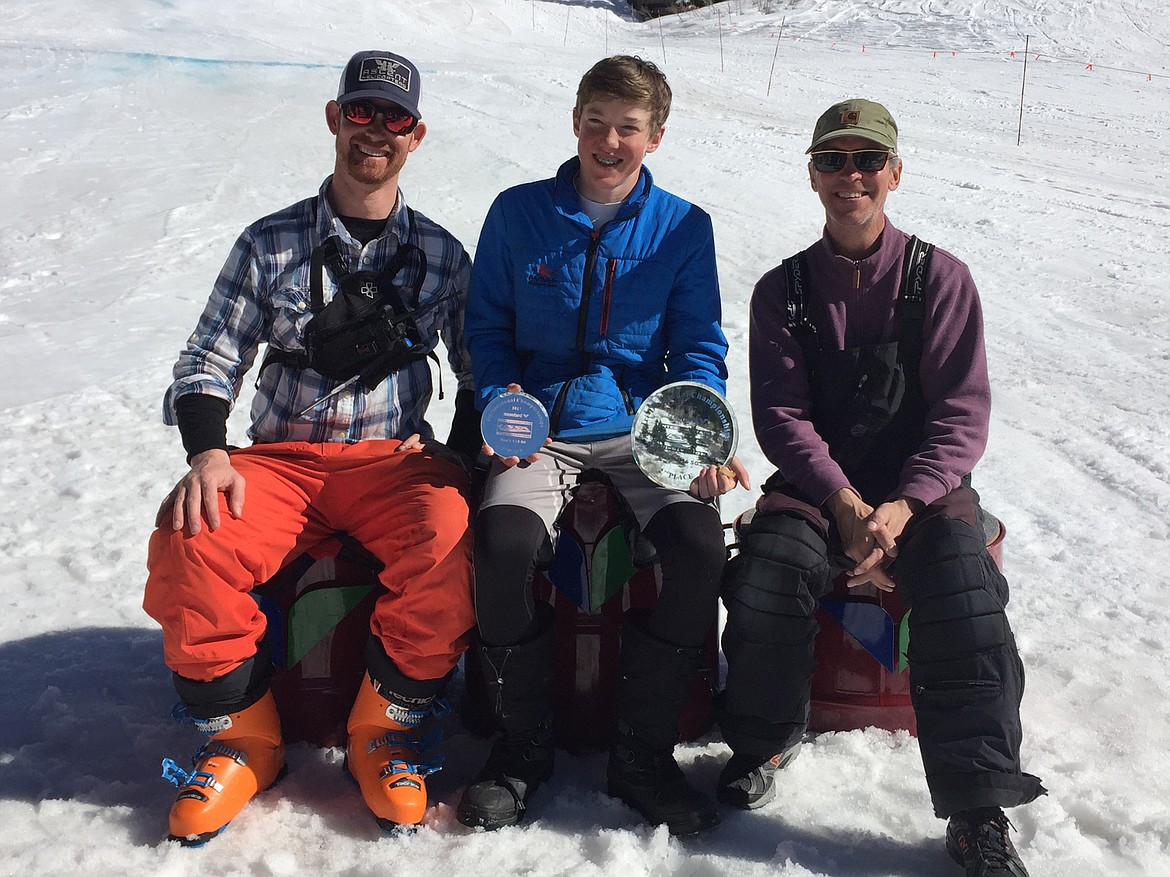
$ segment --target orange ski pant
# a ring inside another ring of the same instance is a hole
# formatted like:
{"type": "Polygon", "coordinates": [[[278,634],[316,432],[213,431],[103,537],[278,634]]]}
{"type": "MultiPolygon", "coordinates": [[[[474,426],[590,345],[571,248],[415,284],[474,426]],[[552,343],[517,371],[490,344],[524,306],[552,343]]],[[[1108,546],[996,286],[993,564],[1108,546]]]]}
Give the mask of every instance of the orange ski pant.
{"type": "Polygon", "coordinates": [[[266,629],[265,617],[249,593],[288,562],[330,540],[337,531],[347,532],[385,565],[379,577],[386,590],[375,605],[370,627],[395,665],[409,679],[430,680],[447,675],[466,648],[475,622],[471,583],[471,545],[467,478],[461,466],[427,449],[392,453],[400,442],[378,440],[354,444],[289,442],[256,445],[231,452],[232,464],[245,480],[245,499],[241,518],[231,518],[223,494],[219,496],[221,524],[214,532],[205,526],[195,535],[162,525],[150,538],[144,610],[163,627],[165,663],[179,675],[197,681],[213,681],[238,667],[255,654],[266,629]]]}

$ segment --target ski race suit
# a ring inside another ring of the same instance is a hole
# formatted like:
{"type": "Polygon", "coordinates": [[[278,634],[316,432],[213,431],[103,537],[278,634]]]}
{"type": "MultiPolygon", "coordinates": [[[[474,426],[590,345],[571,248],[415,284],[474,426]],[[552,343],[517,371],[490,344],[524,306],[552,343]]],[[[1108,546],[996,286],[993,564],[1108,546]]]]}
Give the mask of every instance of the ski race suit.
{"type": "Polygon", "coordinates": [[[484,656],[492,661],[491,647],[508,647],[513,657],[499,680],[504,692],[528,692],[528,707],[498,716],[506,738],[521,739],[537,730],[551,710],[551,695],[541,677],[552,665],[531,595],[532,568],[548,546],[555,523],[583,472],[600,469],[607,477],[661,560],[662,586],[658,604],[646,620],[627,617],[616,715],[653,747],[670,752],[676,739],[679,710],[697,669],[702,646],[715,620],[724,550],[720,517],[712,504],[652,482],[633,462],[630,433],[635,410],[650,393],[670,381],[694,381],[724,392],[727,373],[711,218],[701,209],[657,187],[646,167],[613,218],[595,228],[574,185],[581,161],[574,156],[552,177],[501,192],[487,215],[479,241],[467,311],[467,332],[480,408],[514,381],[547,407],[553,439],[534,462],[508,468],[495,461],[478,511],[475,555],[477,612],[484,656]]]}
{"type": "MultiPolygon", "coordinates": [[[[428,360],[415,358],[366,393],[358,382],[325,399],[341,382],[278,361],[262,368],[252,406],[251,446],[231,451],[231,464],[247,481],[242,517],[232,518],[221,495],[221,527],[192,535],[163,526],[153,532],[144,607],[163,627],[165,658],[193,715],[241,708],[266,690],[266,670],[255,657],[265,634],[265,617],[249,593],[293,558],[329,543],[339,530],[348,533],[385,565],[379,577],[386,590],[377,603],[371,621],[373,653],[385,652],[369,665],[395,692],[428,697],[459,660],[474,622],[470,576],[471,535],[465,470],[454,453],[430,440],[424,449],[392,453],[412,433],[433,439],[424,415],[433,390],[428,360]]],[[[441,336],[461,389],[470,400],[471,374],[463,337],[462,310],[471,264],[461,244],[436,223],[406,207],[402,192],[383,232],[364,246],[352,237],[327,198],[330,177],[318,194],[249,225],[235,243],[196,329],[179,358],[163,407],[167,424],[177,423],[176,407],[191,393],[233,403],[262,343],[294,355],[304,350],[304,329],[310,318],[311,254],[332,235],[348,271],[382,271],[403,242],[411,242],[426,255],[426,273],[417,302],[423,353],[434,350],[441,336]],[[450,299],[427,311],[428,303],[452,294],[450,299]]],[[[337,290],[332,272],[322,270],[323,296],[330,301],[337,290]]]]}
{"type": "Polygon", "coordinates": [[[943,818],[969,807],[1022,805],[1044,792],[1038,779],[1020,771],[1020,706],[1025,676],[1007,618],[1008,585],[986,550],[979,501],[968,477],[986,447],[990,400],[979,297],[967,267],[947,252],[935,249],[927,272],[921,343],[902,340],[897,307],[908,237],[887,222],[874,253],[858,261],[835,254],[827,234],[805,252],[809,276],[803,282],[816,344],[804,347],[789,320],[787,275],[782,265],[770,271],[756,285],[751,303],[750,366],[753,423],[760,447],[779,471],[769,480],[724,584],[729,617],[723,638],[729,673],[720,713],[724,735],[734,751],[757,754],[779,753],[799,740],[808,718],[817,604],[841,569],[851,567],[824,502],[841,488],[852,488],[872,507],[901,496],[924,503],[898,540],[898,556],[889,570],[910,613],[910,679],[923,761],[936,814],[943,818]],[[842,468],[848,436],[832,448],[822,436],[823,428],[871,380],[895,376],[865,403],[890,415],[876,442],[842,468]],[[919,362],[903,362],[907,348],[921,345],[919,362]],[[863,363],[884,362],[867,372],[863,363]]]}

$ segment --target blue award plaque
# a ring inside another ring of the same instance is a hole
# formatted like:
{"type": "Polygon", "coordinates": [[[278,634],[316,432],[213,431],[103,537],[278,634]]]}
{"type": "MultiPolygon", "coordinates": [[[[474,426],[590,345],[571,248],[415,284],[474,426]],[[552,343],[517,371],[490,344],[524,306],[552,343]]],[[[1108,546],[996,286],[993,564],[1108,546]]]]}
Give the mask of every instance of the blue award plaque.
{"type": "Polygon", "coordinates": [[[543,405],[534,397],[522,392],[509,392],[496,397],[487,404],[481,416],[481,432],[485,443],[491,446],[497,455],[504,457],[516,456],[522,459],[541,450],[549,433],[549,417],[543,405]]]}
{"type": "Polygon", "coordinates": [[[687,381],[665,385],[646,398],[636,413],[631,435],[633,455],[638,466],[650,479],[663,486],[685,491],[704,467],[726,465],[736,453],[738,434],[734,413],[724,397],[706,385],[687,381]]]}

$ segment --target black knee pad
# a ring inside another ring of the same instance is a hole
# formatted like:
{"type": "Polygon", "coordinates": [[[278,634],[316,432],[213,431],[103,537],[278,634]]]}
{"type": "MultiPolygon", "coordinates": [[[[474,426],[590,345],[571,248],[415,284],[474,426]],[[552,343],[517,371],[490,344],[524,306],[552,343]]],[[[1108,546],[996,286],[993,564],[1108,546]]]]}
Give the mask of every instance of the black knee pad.
{"type": "Polygon", "coordinates": [[[539,561],[551,562],[552,549],[544,523],[536,513],[523,507],[502,505],[489,507],[478,512],[475,523],[475,561],[477,566],[506,566],[517,560],[525,565],[533,563],[539,567],[539,561]]]}
{"type": "Polygon", "coordinates": [[[983,534],[963,521],[939,516],[929,519],[914,531],[901,549],[894,571],[903,601],[912,609],[910,659],[938,660],[945,656],[957,657],[1000,649],[1011,640],[1011,635],[1004,610],[1008,597],[1008,584],[987,552],[983,534]]]}
{"type": "Polygon", "coordinates": [[[813,623],[819,600],[828,590],[830,572],[825,541],[802,517],[785,514],[755,515],[739,532],[739,554],[727,564],[723,585],[723,598],[728,610],[728,626],[735,636],[754,642],[785,641],[805,636],[813,623]]]}
{"type": "Polygon", "coordinates": [[[658,563],[685,567],[690,574],[709,575],[717,578],[721,575],[726,555],[722,523],[717,509],[705,504],[682,502],[667,504],[651,518],[641,534],[652,547],[658,563]]]}
{"type": "Polygon", "coordinates": [[[536,621],[531,584],[534,570],[540,564],[548,542],[547,531],[540,517],[529,509],[513,506],[491,506],[477,515],[474,555],[475,571],[475,597],[478,627],[484,642],[499,645],[519,642],[532,634],[536,621]]]}

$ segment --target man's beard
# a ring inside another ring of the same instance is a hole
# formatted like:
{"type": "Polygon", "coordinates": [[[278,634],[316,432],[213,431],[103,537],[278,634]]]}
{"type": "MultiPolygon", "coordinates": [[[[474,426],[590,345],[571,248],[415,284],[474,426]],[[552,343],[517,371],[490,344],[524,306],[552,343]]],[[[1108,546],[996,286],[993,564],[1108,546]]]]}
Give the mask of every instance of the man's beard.
{"type": "Polygon", "coordinates": [[[369,157],[358,151],[352,143],[343,156],[344,164],[350,177],[357,182],[367,185],[380,185],[394,178],[401,170],[405,163],[406,157],[406,150],[391,152],[383,158],[369,157]]]}

